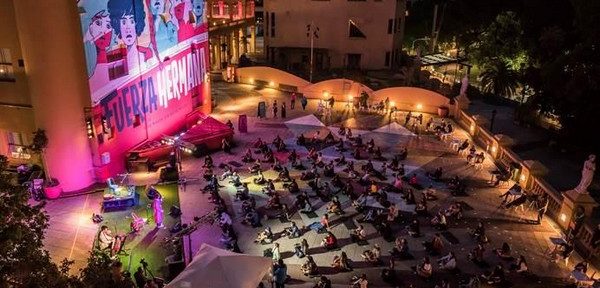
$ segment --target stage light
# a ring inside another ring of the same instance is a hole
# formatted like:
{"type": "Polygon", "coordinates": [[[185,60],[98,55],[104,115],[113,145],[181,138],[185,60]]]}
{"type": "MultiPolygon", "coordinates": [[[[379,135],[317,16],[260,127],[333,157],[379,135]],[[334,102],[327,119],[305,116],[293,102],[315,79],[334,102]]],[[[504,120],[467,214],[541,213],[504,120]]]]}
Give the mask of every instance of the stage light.
{"type": "Polygon", "coordinates": [[[254,84],[255,83],[254,78],[250,78],[249,81],[250,84],[254,84]]]}
{"type": "Polygon", "coordinates": [[[330,95],[331,94],[327,91],[323,91],[323,96],[325,97],[329,97],[330,95]]]}
{"type": "Polygon", "coordinates": [[[416,107],[419,111],[420,110],[423,108],[422,103],[421,105],[420,103],[416,105],[416,107]]]}
{"type": "Polygon", "coordinates": [[[496,146],[492,146],[491,151],[493,153],[495,153],[497,151],[497,147],[496,146]]]}
{"type": "Polygon", "coordinates": [[[275,82],[274,81],[270,81],[269,85],[272,87],[275,87],[275,82]]]}
{"type": "Polygon", "coordinates": [[[526,180],[526,176],[523,174],[521,174],[520,177],[520,181],[523,182],[526,180]]]}
{"type": "Polygon", "coordinates": [[[567,217],[566,214],[562,213],[561,212],[560,219],[562,222],[566,222],[567,217]]]}
{"type": "Polygon", "coordinates": [[[391,107],[395,107],[396,103],[393,101],[390,102],[391,107]]]}

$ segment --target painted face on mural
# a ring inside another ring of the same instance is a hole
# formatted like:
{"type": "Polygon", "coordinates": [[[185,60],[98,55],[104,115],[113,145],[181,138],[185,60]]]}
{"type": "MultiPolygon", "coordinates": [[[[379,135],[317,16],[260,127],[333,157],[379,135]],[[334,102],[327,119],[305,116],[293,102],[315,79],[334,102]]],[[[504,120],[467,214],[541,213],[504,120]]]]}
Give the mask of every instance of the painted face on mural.
{"type": "Polygon", "coordinates": [[[109,15],[104,11],[99,12],[93,17],[88,29],[89,35],[94,42],[96,46],[101,48],[105,48],[109,46],[111,42],[113,29],[110,21],[109,15]]]}
{"type": "Polygon", "coordinates": [[[203,15],[204,9],[204,0],[193,0],[193,12],[197,19],[201,20],[203,15]]]}
{"type": "Polygon", "coordinates": [[[172,2],[174,9],[174,14],[175,18],[179,20],[183,20],[186,10],[186,1],[184,0],[173,0],[172,2]]]}
{"type": "Polygon", "coordinates": [[[136,30],[136,25],[134,17],[134,15],[123,15],[120,20],[120,24],[121,38],[125,45],[130,46],[131,46],[135,44],[137,39],[136,30]]]}
{"type": "Polygon", "coordinates": [[[151,0],[151,10],[153,15],[157,15],[163,13],[165,8],[165,1],[167,0],[151,0]]]}

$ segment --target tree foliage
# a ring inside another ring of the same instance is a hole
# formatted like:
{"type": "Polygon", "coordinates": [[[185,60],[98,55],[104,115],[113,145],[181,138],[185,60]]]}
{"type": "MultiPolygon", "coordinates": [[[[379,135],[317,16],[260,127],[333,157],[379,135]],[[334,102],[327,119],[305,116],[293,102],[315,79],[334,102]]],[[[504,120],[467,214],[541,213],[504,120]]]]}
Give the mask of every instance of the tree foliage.
{"type": "Polygon", "coordinates": [[[7,171],[8,162],[6,156],[0,155],[0,281],[0,287],[7,287],[11,286],[20,287],[71,287],[73,283],[78,283],[77,279],[68,275],[71,262],[65,260],[59,266],[52,262],[48,253],[43,247],[44,232],[48,225],[48,216],[43,209],[45,202],[34,205],[28,204],[29,194],[25,188],[14,183],[13,179],[7,171]]]}
{"type": "Polygon", "coordinates": [[[518,73],[511,69],[507,63],[502,60],[498,59],[493,62],[486,65],[480,76],[483,88],[483,92],[490,93],[500,96],[511,98],[514,96],[519,85],[519,77],[518,73]]]}

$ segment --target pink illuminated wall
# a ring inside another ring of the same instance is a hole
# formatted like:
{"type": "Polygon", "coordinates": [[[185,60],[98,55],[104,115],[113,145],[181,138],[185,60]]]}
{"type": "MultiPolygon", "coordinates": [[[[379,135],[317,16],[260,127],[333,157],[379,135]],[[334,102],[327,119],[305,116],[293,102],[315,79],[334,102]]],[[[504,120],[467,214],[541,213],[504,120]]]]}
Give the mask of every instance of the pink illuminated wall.
{"type": "Polygon", "coordinates": [[[83,13],[80,18],[92,105],[87,117],[93,128],[90,136],[96,175],[100,180],[124,171],[126,153],[141,143],[174,133],[185,126],[185,116],[195,108],[195,103],[204,103],[206,80],[206,72],[209,56],[207,28],[205,17],[205,2],[201,0],[80,0],[78,4],[83,13]]]}

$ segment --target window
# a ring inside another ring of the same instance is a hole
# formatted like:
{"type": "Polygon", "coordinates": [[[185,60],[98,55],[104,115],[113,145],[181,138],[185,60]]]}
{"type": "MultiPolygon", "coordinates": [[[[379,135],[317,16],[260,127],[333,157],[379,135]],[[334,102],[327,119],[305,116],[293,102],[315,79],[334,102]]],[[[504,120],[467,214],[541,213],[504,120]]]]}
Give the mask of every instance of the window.
{"type": "Polygon", "coordinates": [[[349,69],[360,69],[361,55],[362,54],[348,54],[347,56],[348,60],[348,64],[347,65],[349,69]]]}
{"type": "Polygon", "coordinates": [[[394,19],[389,19],[388,21],[387,32],[388,34],[392,34],[393,30],[394,19]]]}
{"type": "Polygon", "coordinates": [[[366,38],[366,36],[358,27],[352,20],[349,20],[349,37],[354,38],[366,38]]]}
{"type": "Polygon", "coordinates": [[[12,62],[12,61],[9,48],[0,48],[0,81],[3,81],[14,82],[15,80],[12,62]]]}
{"type": "Polygon", "coordinates": [[[390,62],[391,54],[389,51],[385,53],[385,67],[389,67],[390,66],[390,62]]]}
{"type": "Polygon", "coordinates": [[[402,32],[401,31],[401,24],[402,18],[397,18],[396,23],[396,30],[395,28],[396,33],[402,32]]]}
{"type": "Polygon", "coordinates": [[[32,156],[26,152],[26,148],[27,142],[26,144],[25,138],[22,133],[14,132],[8,132],[7,135],[8,137],[9,155],[11,158],[24,159],[28,159],[32,156]]]}
{"type": "Polygon", "coordinates": [[[273,12],[271,12],[271,37],[275,37],[275,13],[273,12]]]}

